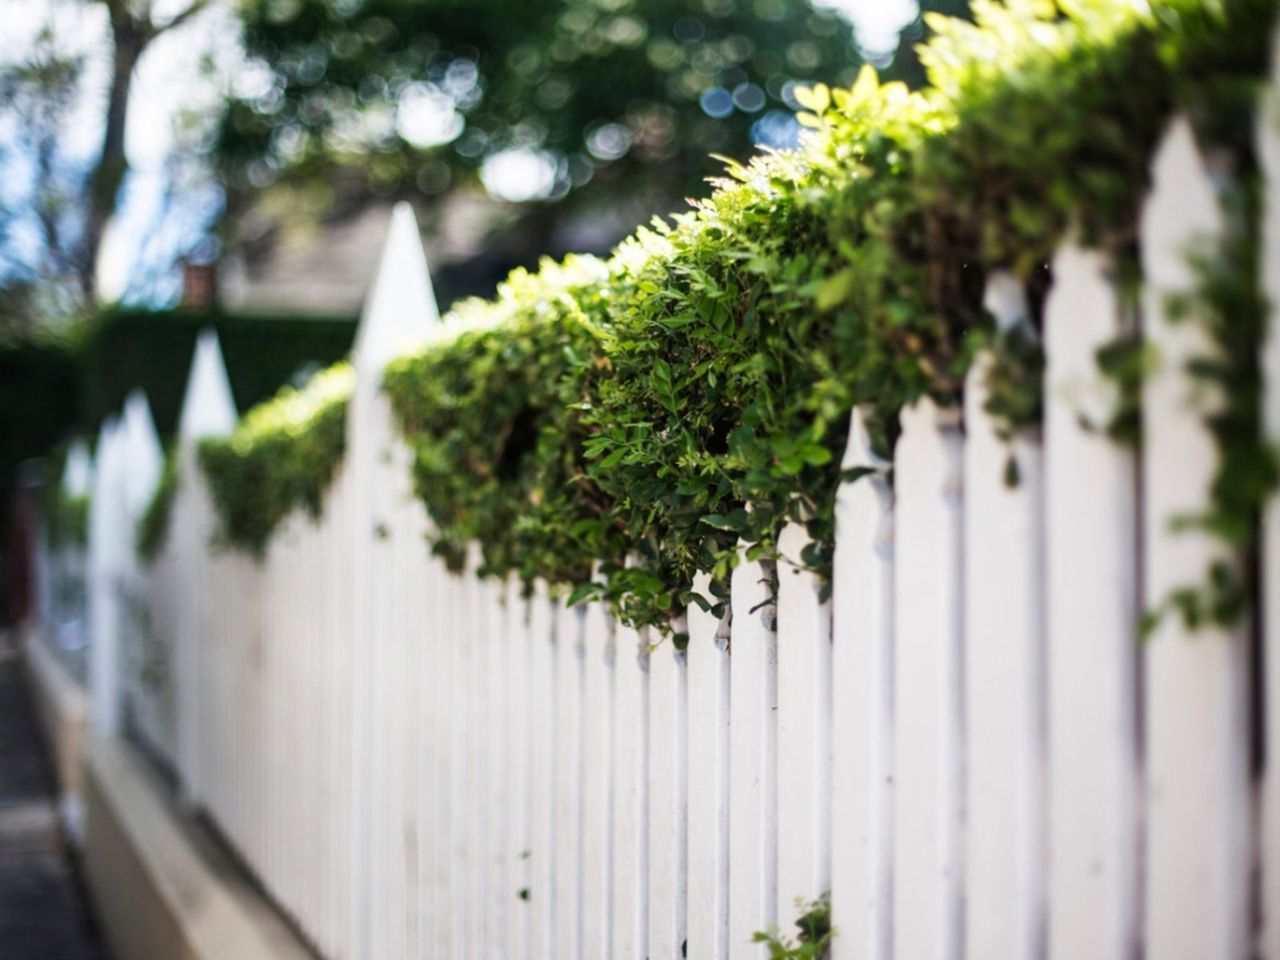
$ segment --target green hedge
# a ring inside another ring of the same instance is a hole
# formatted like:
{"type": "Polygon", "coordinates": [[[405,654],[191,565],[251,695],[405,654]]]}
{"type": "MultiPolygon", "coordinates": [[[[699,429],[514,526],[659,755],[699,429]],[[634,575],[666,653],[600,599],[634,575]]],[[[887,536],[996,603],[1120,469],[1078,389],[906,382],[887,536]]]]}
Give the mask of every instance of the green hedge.
{"type": "Polygon", "coordinates": [[[217,330],[236,404],[242,412],[266,400],[306,366],[326,367],[348,355],[354,338],[356,320],[350,317],[318,318],[178,310],[153,311],[112,307],[94,319],[83,335],[85,420],[94,425],[119,408],[130,391],[139,386],[146,391],[159,432],[166,437],[175,432],[196,338],[207,327],[217,330]]]}
{"type": "MultiPolygon", "coordinates": [[[[996,338],[981,303],[986,275],[995,268],[1015,270],[1038,306],[1048,281],[1046,264],[1069,231],[1113,254],[1123,274],[1136,272],[1136,225],[1154,147],[1175,110],[1189,110],[1205,143],[1233,158],[1240,183],[1253,179],[1252,98],[1265,71],[1276,0],[1180,0],[1153,4],[1149,13],[1120,0],[975,4],[978,25],[933,19],[936,36],[921,54],[933,86],[916,95],[865,72],[851,91],[817,87],[802,96],[813,135],[801,152],[731,164],[713,196],[668,224],[641,231],[605,262],[580,257],[512,276],[493,303],[468,302],[450,314],[459,336],[392,364],[385,383],[415,455],[415,485],[439,529],[435,549],[457,565],[467,542],[480,541],[486,571],[577,585],[573,598],[599,594],[631,623],[663,625],[689,601],[721,611],[740,538],[756,556],[774,557],[779,532],[789,518],[805,522],[814,543],[797,562],[826,573],[833,547],[833,504],[849,410],[863,406],[880,452],[891,453],[901,407],[924,395],[955,405],[972,356],[984,345],[995,349],[992,408],[1008,436],[1039,423],[1042,359],[1031,330],[996,338]],[[697,570],[713,573],[710,599],[691,594],[697,570]]],[[[1213,513],[1251,511],[1275,482],[1274,454],[1261,446],[1255,416],[1242,409],[1220,437],[1222,478],[1249,471],[1245,496],[1215,494],[1213,513]]],[[[1232,299],[1254,311],[1241,322],[1206,321],[1230,361],[1207,376],[1254,385],[1262,301],[1247,290],[1232,299]]],[[[1101,366],[1129,377],[1120,342],[1101,366]]],[[[1237,262],[1230,275],[1247,289],[1257,277],[1237,262]]],[[[1216,518],[1213,529],[1238,531],[1248,526],[1216,518]]]]}
{"type": "MultiPolygon", "coordinates": [[[[218,539],[262,555],[276,527],[295,509],[304,508],[315,518],[322,514],[324,494],[345,450],[346,414],[354,380],[350,365],[340,363],[314,376],[303,390],[285,386],[272,400],[251,410],[230,437],[203,439],[198,452],[201,467],[209,480],[211,497],[221,521],[218,539]]],[[[163,534],[140,531],[140,544],[163,541],[163,534]]],[[[167,512],[167,506],[159,505],[166,497],[158,492],[153,510],[167,512]]]]}
{"type": "Polygon", "coordinates": [[[18,464],[27,459],[41,456],[70,435],[83,423],[79,389],[81,374],[81,354],[72,338],[44,336],[0,339],[0,489],[11,481],[18,464]]]}

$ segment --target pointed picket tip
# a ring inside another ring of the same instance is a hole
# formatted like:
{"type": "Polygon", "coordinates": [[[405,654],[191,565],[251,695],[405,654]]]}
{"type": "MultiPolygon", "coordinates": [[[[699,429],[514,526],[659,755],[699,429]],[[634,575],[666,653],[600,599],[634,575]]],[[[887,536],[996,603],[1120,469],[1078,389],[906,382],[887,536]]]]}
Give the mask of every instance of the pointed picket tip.
{"type": "Polygon", "coordinates": [[[70,445],[61,478],[61,486],[66,495],[73,498],[81,498],[89,496],[93,482],[93,462],[86,442],[82,439],[77,439],[70,445]]]}
{"type": "Polygon", "coordinates": [[[206,437],[224,436],[232,432],[238,419],[228,374],[216,332],[211,328],[207,328],[199,334],[196,342],[180,416],[178,434],[182,439],[193,441],[206,437]]]}
{"type": "Polygon", "coordinates": [[[123,419],[124,441],[120,447],[127,458],[128,470],[125,477],[126,502],[133,516],[138,517],[146,508],[159,481],[163,466],[163,452],[148,401],[143,390],[135,389],[126,398],[123,419]]]}
{"type": "Polygon", "coordinates": [[[924,395],[911,404],[902,408],[899,417],[903,439],[913,438],[917,435],[931,435],[932,431],[940,430],[943,425],[944,410],[938,406],[930,396],[924,395]]]}
{"type": "Polygon", "coordinates": [[[99,569],[112,562],[116,552],[112,544],[117,538],[112,534],[119,522],[118,476],[122,462],[123,426],[118,416],[107,417],[100,427],[96,448],[96,468],[93,475],[88,524],[89,550],[92,564],[99,569]]]}
{"type": "Polygon", "coordinates": [[[1023,284],[1009,271],[1002,270],[994,273],[988,279],[984,293],[983,306],[994,318],[998,328],[1002,333],[1028,322],[1029,312],[1023,284]]]}
{"type": "Polygon", "coordinates": [[[1223,229],[1223,218],[1214,181],[1197,146],[1191,124],[1185,115],[1179,115],[1172,122],[1163,137],[1152,161],[1152,189],[1144,204],[1141,219],[1141,240],[1144,279],[1155,287],[1179,287],[1186,284],[1188,273],[1188,237],[1217,237],[1223,229]]]}
{"type": "Polygon", "coordinates": [[[439,313],[415,216],[408,202],[400,202],[394,208],[376,275],[364,306],[353,353],[353,361],[362,381],[369,376],[378,378],[390,360],[421,345],[439,321],[439,313]]]}
{"type": "Polygon", "coordinates": [[[120,423],[117,415],[106,417],[100,426],[96,446],[96,469],[93,474],[92,493],[94,501],[98,501],[110,478],[110,473],[115,461],[115,454],[120,434],[120,423]]]}
{"type": "Polygon", "coordinates": [[[845,470],[868,467],[879,470],[886,466],[885,461],[874,452],[863,409],[855,406],[850,415],[848,438],[841,466],[845,470]]]}

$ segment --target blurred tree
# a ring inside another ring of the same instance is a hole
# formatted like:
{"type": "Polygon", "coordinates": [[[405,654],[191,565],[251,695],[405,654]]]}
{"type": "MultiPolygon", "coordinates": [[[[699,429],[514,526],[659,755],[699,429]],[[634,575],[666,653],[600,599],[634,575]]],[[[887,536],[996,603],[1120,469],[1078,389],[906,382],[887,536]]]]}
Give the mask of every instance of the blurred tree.
{"type": "Polygon", "coordinates": [[[931,33],[924,18],[927,13],[936,13],[969,21],[973,20],[969,0],[921,0],[919,13],[915,19],[904,27],[899,36],[898,46],[891,63],[883,72],[885,79],[902,81],[914,88],[924,87],[926,80],[924,70],[916,53],[916,47],[927,41],[931,33]]]}
{"type": "Polygon", "coordinates": [[[104,103],[102,143],[86,164],[67,156],[66,142],[75,140],[70,124],[83,119],[76,106],[98,92],[84,89],[85,56],[60,50],[54,25],[55,4],[49,4],[49,19],[25,58],[0,70],[0,99],[10,131],[3,158],[11,190],[16,179],[26,183],[25,195],[5,196],[5,213],[0,213],[0,326],[29,326],[46,317],[64,317],[96,302],[96,265],[108,222],[116,210],[129,165],[125,149],[125,131],[134,72],[143,54],[158,37],[182,24],[210,5],[213,0],[191,0],[160,20],[153,12],[153,0],[73,0],[59,5],[82,17],[94,7],[105,8],[110,46],[104,103]],[[14,167],[25,170],[29,176],[14,177],[14,167]]]}
{"type": "Polygon", "coordinates": [[[93,302],[96,288],[94,270],[106,227],[118,204],[120,190],[129,168],[125,145],[125,128],[134,72],[144,52],[159,36],[181,25],[210,5],[211,0],[189,0],[185,6],[161,20],[155,16],[155,0],[91,0],[106,7],[110,26],[112,57],[102,146],[87,180],[88,198],[84,245],[90,269],[81,275],[87,302],[93,302]]]}
{"type": "Polygon", "coordinates": [[[246,194],[275,184],[306,188],[309,201],[339,202],[343,193],[439,195],[480,175],[492,193],[503,199],[542,201],[533,220],[545,230],[566,204],[634,205],[638,221],[671,209],[718,168],[710,152],[744,156],[755,143],[786,147],[796,135],[792,89],[797,81],[851,82],[860,61],[851,25],[834,11],[815,9],[801,0],[243,0],[244,43],[254,66],[241,77],[221,125],[214,153],[231,188],[246,194]]]}
{"type": "Polygon", "coordinates": [[[65,167],[62,142],[64,120],[79,97],[83,58],[59,52],[51,28],[41,30],[27,59],[0,70],[0,101],[13,119],[0,156],[0,164],[7,172],[3,203],[0,207],[0,334],[30,333],[41,317],[56,314],[78,302],[82,252],[78,239],[75,204],[80,177],[65,167]]]}

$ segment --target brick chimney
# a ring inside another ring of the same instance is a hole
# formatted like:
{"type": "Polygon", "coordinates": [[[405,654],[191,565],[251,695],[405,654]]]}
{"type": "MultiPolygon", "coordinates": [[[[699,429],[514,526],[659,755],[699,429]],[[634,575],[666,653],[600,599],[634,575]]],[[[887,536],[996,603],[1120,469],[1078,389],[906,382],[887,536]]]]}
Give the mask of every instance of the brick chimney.
{"type": "Polygon", "coordinates": [[[184,258],[182,262],[183,272],[183,285],[181,303],[182,307],[195,310],[211,310],[215,308],[217,297],[217,272],[215,263],[196,263],[184,258]]]}

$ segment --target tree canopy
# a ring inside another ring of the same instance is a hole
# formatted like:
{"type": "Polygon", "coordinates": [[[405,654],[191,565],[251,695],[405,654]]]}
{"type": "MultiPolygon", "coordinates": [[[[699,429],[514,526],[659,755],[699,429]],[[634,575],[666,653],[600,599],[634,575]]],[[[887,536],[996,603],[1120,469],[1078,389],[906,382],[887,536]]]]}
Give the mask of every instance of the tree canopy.
{"type": "Polygon", "coordinates": [[[861,60],[850,24],[836,13],[793,0],[552,0],[247,0],[242,7],[245,46],[254,63],[229,103],[214,151],[232,187],[256,189],[278,182],[332,184],[336,174],[380,194],[402,191],[436,194],[475,176],[485,163],[514,153],[545,165],[539,200],[646,197],[650,213],[671,208],[715,168],[708,154],[747,155],[754,144],[788,145],[795,137],[793,88],[798,82],[850,82],[861,60]]]}

